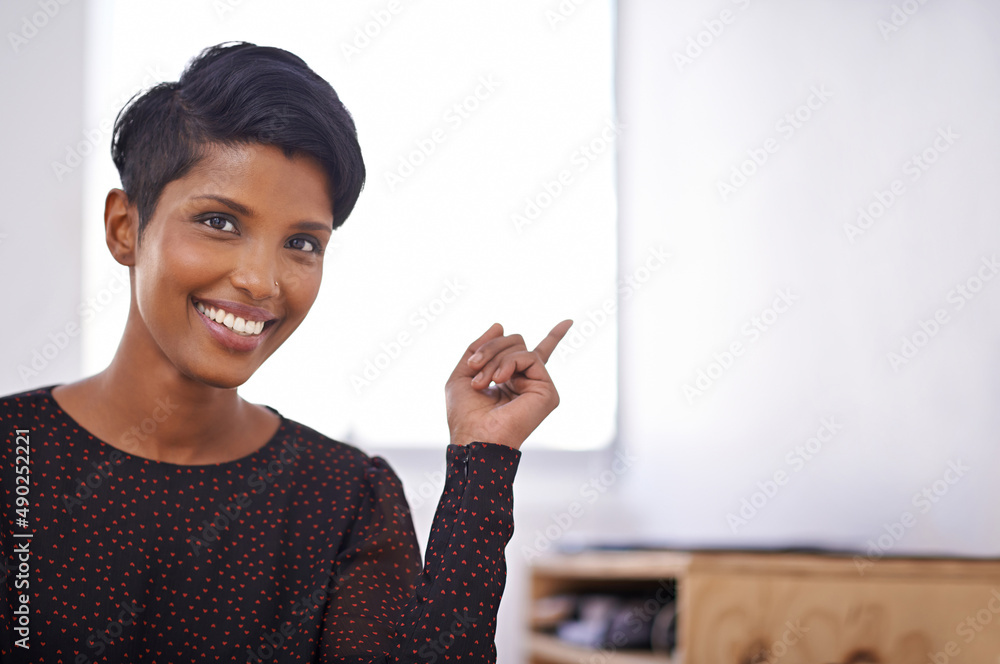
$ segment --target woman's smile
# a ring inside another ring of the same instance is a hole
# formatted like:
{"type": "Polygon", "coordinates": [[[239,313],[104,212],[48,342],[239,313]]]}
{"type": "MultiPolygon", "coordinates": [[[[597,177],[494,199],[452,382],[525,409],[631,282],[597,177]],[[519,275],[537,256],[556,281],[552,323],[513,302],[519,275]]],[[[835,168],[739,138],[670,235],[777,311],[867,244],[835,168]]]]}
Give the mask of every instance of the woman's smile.
{"type": "Polygon", "coordinates": [[[235,351],[252,351],[259,346],[278,322],[277,317],[264,310],[235,303],[203,300],[192,298],[192,303],[212,336],[224,346],[235,351]]]}

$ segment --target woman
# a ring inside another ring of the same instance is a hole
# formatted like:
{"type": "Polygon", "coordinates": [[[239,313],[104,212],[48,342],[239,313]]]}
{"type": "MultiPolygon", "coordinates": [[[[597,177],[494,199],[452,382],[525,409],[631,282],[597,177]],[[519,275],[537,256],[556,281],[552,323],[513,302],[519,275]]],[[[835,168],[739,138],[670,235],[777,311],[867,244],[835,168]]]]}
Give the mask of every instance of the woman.
{"type": "Polygon", "coordinates": [[[279,49],[241,43],[212,47],[191,62],[178,82],[159,85],[129,103],[116,120],[112,151],[124,188],[110,190],[105,205],[106,240],[115,260],[130,267],[131,299],[127,325],[114,359],[103,372],[75,383],[45,387],[0,399],[0,419],[10,439],[4,449],[4,552],[15,551],[8,575],[2,661],[87,662],[273,661],[292,662],[432,662],[440,657],[493,662],[495,619],[505,579],[504,548],[512,533],[511,486],[523,441],[559,402],[544,364],[572,322],[563,321],[532,351],[496,323],[466,349],[445,386],[450,437],[446,485],[436,513],[423,566],[400,481],[386,463],[238,396],[236,391],[306,317],[320,287],[324,246],[353,208],[366,176],[353,122],[332,88],[298,57],[279,49]]]}

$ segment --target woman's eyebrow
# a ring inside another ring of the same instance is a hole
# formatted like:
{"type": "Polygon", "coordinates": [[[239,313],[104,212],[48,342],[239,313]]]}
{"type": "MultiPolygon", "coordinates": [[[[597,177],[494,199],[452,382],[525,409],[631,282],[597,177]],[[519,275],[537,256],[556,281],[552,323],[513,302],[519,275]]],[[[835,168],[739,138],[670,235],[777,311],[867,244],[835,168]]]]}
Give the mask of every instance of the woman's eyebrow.
{"type": "MultiPolygon", "coordinates": [[[[206,194],[198,196],[192,197],[192,200],[201,200],[205,199],[215,201],[246,217],[253,217],[255,214],[253,209],[226,197],[210,194],[206,194]]],[[[309,230],[333,232],[332,222],[328,223],[313,221],[299,221],[294,224],[295,228],[301,230],[309,230]]]]}
{"type": "Polygon", "coordinates": [[[222,204],[228,207],[234,211],[246,217],[250,217],[254,216],[254,211],[250,208],[228,198],[221,196],[210,194],[203,195],[192,197],[192,200],[200,200],[204,199],[213,200],[222,204]]]}
{"type": "Polygon", "coordinates": [[[332,223],[327,223],[312,221],[302,221],[294,223],[294,228],[301,230],[311,230],[333,232],[332,223]]]}

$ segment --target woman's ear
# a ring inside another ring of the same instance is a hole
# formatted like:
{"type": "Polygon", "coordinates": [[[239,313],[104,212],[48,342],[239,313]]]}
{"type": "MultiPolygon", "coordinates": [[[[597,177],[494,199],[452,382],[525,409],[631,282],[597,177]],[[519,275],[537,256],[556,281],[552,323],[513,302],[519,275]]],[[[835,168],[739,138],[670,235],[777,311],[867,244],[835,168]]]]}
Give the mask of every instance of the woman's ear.
{"type": "Polygon", "coordinates": [[[138,232],[138,223],[137,212],[134,206],[130,205],[126,194],[122,189],[114,188],[107,194],[105,206],[105,220],[106,242],[108,247],[116,261],[125,266],[134,266],[138,232]]]}

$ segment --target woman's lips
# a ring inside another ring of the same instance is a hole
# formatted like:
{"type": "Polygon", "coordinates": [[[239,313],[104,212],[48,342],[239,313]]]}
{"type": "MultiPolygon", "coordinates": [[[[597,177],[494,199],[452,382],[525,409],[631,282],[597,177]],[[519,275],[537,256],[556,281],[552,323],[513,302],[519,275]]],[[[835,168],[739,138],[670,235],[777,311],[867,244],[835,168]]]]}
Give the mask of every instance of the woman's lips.
{"type": "Polygon", "coordinates": [[[253,335],[242,335],[202,313],[195,304],[193,297],[191,303],[196,314],[206,327],[211,335],[222,345],[231,351],[248,352],[257,348],[270,333],[275,325],[275,319],[268,320],[260,333],[253,335]]]}
{"type": "Polygon", "coordinates": [[[275,320],[279,317],[266,309],[261,308],[230,301],[221,301],[191,296],[196,303],[200,303],[205,306],[223,310],[245,320],[260,321],[266,322],[271,320],[275,320]]]}

